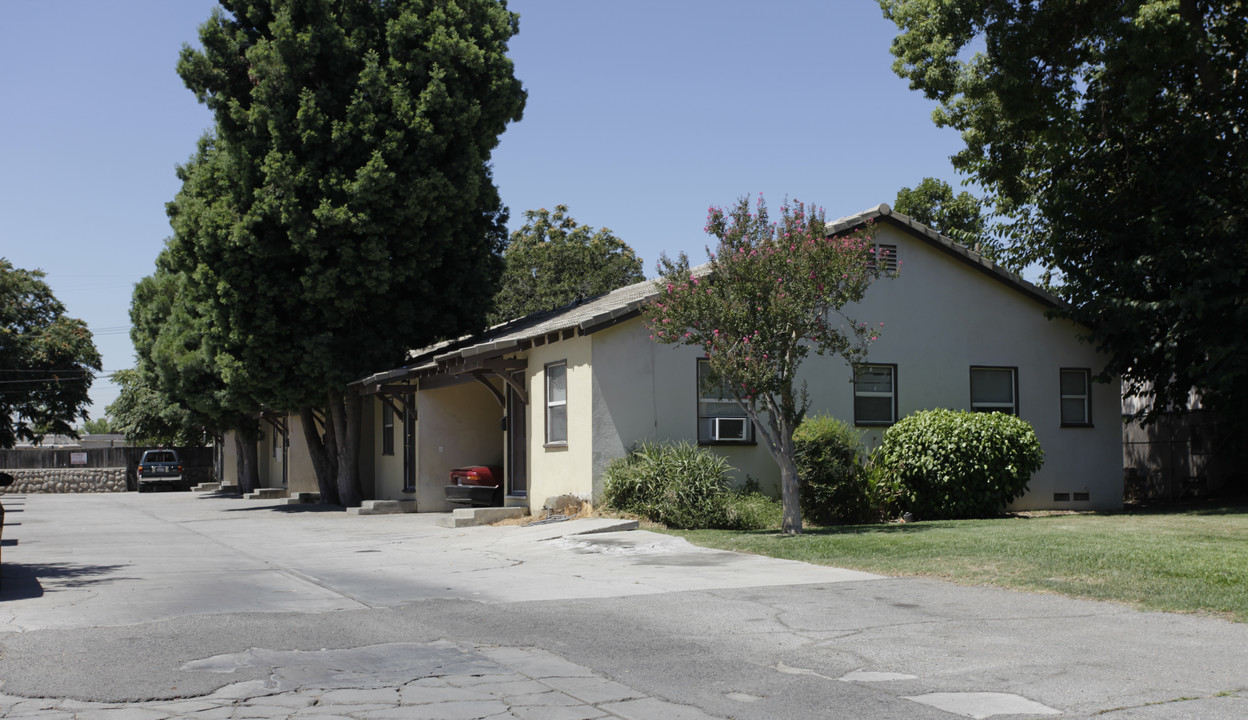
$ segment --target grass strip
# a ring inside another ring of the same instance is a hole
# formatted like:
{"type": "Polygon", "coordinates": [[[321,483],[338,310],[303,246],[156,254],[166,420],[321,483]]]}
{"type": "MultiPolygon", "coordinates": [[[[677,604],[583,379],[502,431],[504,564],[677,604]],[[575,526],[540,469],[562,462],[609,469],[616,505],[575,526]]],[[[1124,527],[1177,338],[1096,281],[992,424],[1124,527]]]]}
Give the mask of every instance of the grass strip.
{"type": "Polygon", "coordinates": [[[1238,622],[1248,622],[1248,504],[1220,504],[1134,512],[1059,515],[881,525],[811,527],[801,536],[786,536],[773,531],[738,532],[709,530],[671,531],[698,545],[897,576],[933,576],[968,585],[985,585],[1098,600],[1117,601],[1148,610],[1213,614],[1238,622]]]}

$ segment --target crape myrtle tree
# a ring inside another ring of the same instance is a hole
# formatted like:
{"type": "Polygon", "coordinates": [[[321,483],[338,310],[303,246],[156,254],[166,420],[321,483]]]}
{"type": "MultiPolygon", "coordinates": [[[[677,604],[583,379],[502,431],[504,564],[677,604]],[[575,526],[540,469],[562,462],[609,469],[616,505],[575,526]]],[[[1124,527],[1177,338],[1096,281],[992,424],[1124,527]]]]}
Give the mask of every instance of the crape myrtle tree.
{"type": "Polygon", "coordinates": [[[506,123],[520,119],[526,95],[505,52],[519,17],[494,0],[227,0],[200,29],[201,50],[184,46],[177,72],[214,115],[213,162],[229,178],[188,235],[188,281],[204,289],[203,315],[221,336],[215,354],[216,371],[230,394],[250,397],[259,409],[299,410],[323,500],[358,506],[362,498],[358,473],[361,397],[347,388],[351,381],[402,362],[406,350],[480,328],[502,268],[506,217],[488,163],[506,123]],[[324,430],[318,429],[313,408],[324,409],[324,430]]]}
{"type": "Polygon", "coordinates": [[[45,435],[57,433],[77,437],[75,426],[79,418],[87,419],[87,409],[90,404],[89,392],[95,373],[101,369],[101,360],[90,332],[83,321],[65,316],[65,309],[44,280],[45,272],[16,268],[6,259],[0,257],[0,448],[12,448],[18,440],[40,441],[45,435]]]}
{"type": "Polygon", "coordinates": [[[761,194],[753,211],[748,197],[727,210],[711,206],[705,231],[719,239],[708,265],[692,269],[683,253],[674,261],[663,255],[659,262],[658,297],[646,307],[646,321],[656,343],[700,345],[721,393],[735,400],[747,415],[780,469],[784,533],[801,533],[802,525],[793,435],[810,405],[805,383],[797,380],[798,367],[810,353],[839,355],[851,364],[864,358],[868,345],[878,337],[882,326],[859,323],[845,315],[843,306],[860,300],[885,263],[873,261],[873,232],[869,226],[853,233],[829,236],[823,210],[810,208],[799,202],[783,205],[779,221],[772,223],[761,194]]]}
{"type": "Polygon", "coordinates": [[[1204,403],[1245,428],[1248,416],[1248,3],[1202,0],[1128,0],[1121,2],[990,0],[880,0],[884,13],[901,31],[892,44],[895,71],[939,104],[934,121],[961,131],[965,144],[952,163],[991,195],[1006,238],[1005,259],[1015,270],[1034,262],[1046,267],[1069,307],[1059,313],[1087,326],[1089,339],[1107,355],[1104,375],[1122,375],[1126,392],[1152,398],[1154,411],[1185,407],[1194,387],[1204,403]]]}
{"type": "Polygon", "coordinates": [[[501,322],[602,294],[645,279],[642,261],[629,246],[605,227],[597,230],[591,226],[579,224],[569,215],[567,205],[556,205],[553,212],[544,209],[525,211],[526,224],[512,234],[504,256],[505,266],[491,321],[501,322]]]}

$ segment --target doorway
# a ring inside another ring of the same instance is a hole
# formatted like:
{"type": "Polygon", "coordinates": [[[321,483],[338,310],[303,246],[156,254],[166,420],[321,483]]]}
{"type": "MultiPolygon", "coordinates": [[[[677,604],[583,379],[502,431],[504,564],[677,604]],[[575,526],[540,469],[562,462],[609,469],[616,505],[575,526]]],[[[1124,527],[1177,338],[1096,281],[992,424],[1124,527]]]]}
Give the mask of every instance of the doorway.
{"type": "MultiPolygon", "coordinates": [[[[508,464],[507,495],[522,497],[527,495],[527,406],[509,383],[507,389],[507,458],[508,464]]],[[[524,383],[524,371],[511,374],[513,378],[522,388],[524,383]]]]}

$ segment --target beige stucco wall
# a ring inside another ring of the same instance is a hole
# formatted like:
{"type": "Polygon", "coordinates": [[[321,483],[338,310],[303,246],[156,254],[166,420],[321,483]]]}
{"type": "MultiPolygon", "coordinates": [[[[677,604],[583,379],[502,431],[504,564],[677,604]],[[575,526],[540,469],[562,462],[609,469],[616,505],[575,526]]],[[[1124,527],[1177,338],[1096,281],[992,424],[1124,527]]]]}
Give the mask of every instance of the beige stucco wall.
{"type": "Polygon", "coordinates": [[[286,417],[289,439],[289,445],[286,461],[288,465],[288,489],[289,493],[307,492],[314,493],[319,491],[318,483],[308,450],[307,442],[301,418],[298,414],[291,414],[286,417]]]}
{"type": "Polygon", "coordinates": [[[573,495],[583,499],[593,499],[594,426],[589,421],[594,411],[593,396],[592,337],[577,337],[529,349],[526,387],[530,402],[528,408],[528,453],[529,457],[528,498],[531,511],[539,513],[548,500],[564,495],[573,495]],[[566,446],[546,447],[546,420],[545,365],[560,361],[567,362],[567,394],[568,440],[566,446]]]}
{"type": "MultiPolygon", "coordinates": [[[[899,417],[926,408],[970,409],[970,366],[974,365],[1017,367],[1019,415],[1032,424],[1046,453],[1046,464],[1032,480],[1029,494],[1015,503],[1015,508],[1111,508],[1120,506],[1122,494],[1120,385],[1092,384],[1092,428],[1060,428],[1059,369],[1087,368],[1096,373],[1103,363],[1089,344],[1077,342],[1075,325],[1046,319],[1044,305],[891,226],[881,225],[877,242],[898,245],[902,277],[875,284],[859,307],[846,310],[857,322],[884,323],[879,340],[869,349],[868,362],[895,364],[899,417]],[[1089,502],[1053,502],[1054,492],[1089,492],[1089,502]]],[[[696,362],[700,348],[655,345],[638,319],[593,334],[593,437],[592,470],[595,488],[600,491],[602,467],[641,439],[696,441],[696,362]]],[[[853,422],[851,370],[842,359],[809,355],[801,375],[808,383],[812,412],[822,412],[853,422]]],[[[714,446],[736,468],[734,479],[738,484],[750,477],[775,490],[779,471],[764,446],[714,446]]],[[[862,428],[868,447],[877,446],[884,428],[862,428]]],[[[552,354],[566,341],[547,348],[552,354]]]]}
{"type": "Polygon", "coordinates": [[[418,464],[416,497],[418,510],[423,512],[452,510],[452,506],[445,501],[445,489],[451,469],[472,464],[503,466],[504,443],[500,422],[503,412],[501,406],[488,390],[474,381],[448,387],[422,390],[417,395],[418,418],[417,451],[418,464]]]}
{"type": "MultiPolygon", "coordinates": [[[[642,321],[637,319],[592,334],[594,377],[593,386],[594,448],[592,468],[593,484],[596,495],[602,492],[602,471],[610,460],[621,456],[634,445],[647,440],[660,442],[697,441],[697,359],[703,355],[698,347],[661,345],[652,341],[642,321]]],[[[762,446],[717,445],[714,450],[724,456],[733,467],[731,478],[734,485],[741,485],[754,478],[766,489],[778,492],[778,475],[774,461],[762,446]]]]}

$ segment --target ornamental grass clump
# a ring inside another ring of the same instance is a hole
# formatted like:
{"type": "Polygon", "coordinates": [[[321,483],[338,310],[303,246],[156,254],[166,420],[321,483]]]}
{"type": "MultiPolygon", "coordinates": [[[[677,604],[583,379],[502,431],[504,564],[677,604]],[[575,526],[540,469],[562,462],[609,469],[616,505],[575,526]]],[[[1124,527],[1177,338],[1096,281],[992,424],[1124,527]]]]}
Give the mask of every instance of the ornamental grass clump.
{"type": "Polygon", "coordinates": [[[916,412],[906,417],[885,431],[880,449],[880,462],[891,491],[900,507],[922,519],[945,519],[987,517],[999,514],[1005,506],[1026,492],[1031,475],[1043,465],[1043,452],[1032,428],[1026,421],[1003,413],[980,413],[938,409],[916,412]]]}
{"type": "Polygon", "coordinates": [[[673,528],[686,529],[757,529],[779,523],[779,504],[755,492],[736,492],[729,487],[728,474],[731,468],[724,458],[683,441],[673,444],[643,442],[624,457],[613,461],[605,468],[604,501],[608,507],[637,515],[673,528]]]}

